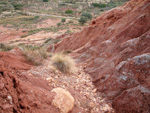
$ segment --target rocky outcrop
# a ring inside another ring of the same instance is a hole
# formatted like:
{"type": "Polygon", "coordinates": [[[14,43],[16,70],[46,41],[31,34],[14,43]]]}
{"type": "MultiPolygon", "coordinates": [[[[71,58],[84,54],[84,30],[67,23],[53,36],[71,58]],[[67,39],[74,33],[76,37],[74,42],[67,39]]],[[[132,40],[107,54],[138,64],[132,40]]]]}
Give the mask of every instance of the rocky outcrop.
{"type": "Polygon", "coordinates": [[[150,0],[131,0],[123,6],[113,9],[105,13],[96,19],[92,21],[91,25],[80,32],[70,37],[64,39],[61,43],[56,45],[56,51],[73,50],[72,56],[73,55],[77,62],[81,62],[85,64],[85,71],[90,74],[93,79],[93,82],[99,91],[105,96],[106,96],[109,101],[112,101],[114,107],[117,113],[148,113],[150,110],[149,98],[150,96],[150,85],[148,81],[150,80],[150,61],[149,57],[150,53],[150,45],[149,47],[150,39],[150,20],[149,22],[150,14],[150,0]]]}
{"type": "Polygon", "coordinates": [[[142,86],[136,86],[138,87],[131,88],[127,90],[126,90],[120,95],[114,99],[113,104],[115,106],[112,106],[116,109],[116,113],[123,113],[121,112],[126,113],[149,113],[150,111],[150,93],[149,89],[142,86]],[[132,100],[132,102],[130,101],[128,100],[132,100]]]}

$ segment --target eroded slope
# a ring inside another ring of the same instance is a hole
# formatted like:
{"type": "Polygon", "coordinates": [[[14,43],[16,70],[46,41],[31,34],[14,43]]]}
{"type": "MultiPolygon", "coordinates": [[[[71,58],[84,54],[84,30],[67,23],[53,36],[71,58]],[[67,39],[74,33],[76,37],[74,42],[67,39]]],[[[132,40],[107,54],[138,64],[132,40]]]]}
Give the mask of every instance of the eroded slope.
{"type": "Polygon", "coordinates": [[[150,19],[150,0],[132,0],[126,3],[125,5],[111,10],[105,13],[96,19],[92,21],[91,25],[80,32],[76,34],[71,37],[64,39],[60,44],[56,45],[56,51],[69,50],[73,50],[73,54],[77,61],[80,62],[85,63],[85,71],[91,75],[94,83],[100,92],[104,94],[107,98],[113,102],[113,105],[117,113],[122,113],[120,112],[129,113],[148,113],[150,110],[150,105],[149,101],[150,95],[150,85],[148,81],[150,80],[150,19]]]}

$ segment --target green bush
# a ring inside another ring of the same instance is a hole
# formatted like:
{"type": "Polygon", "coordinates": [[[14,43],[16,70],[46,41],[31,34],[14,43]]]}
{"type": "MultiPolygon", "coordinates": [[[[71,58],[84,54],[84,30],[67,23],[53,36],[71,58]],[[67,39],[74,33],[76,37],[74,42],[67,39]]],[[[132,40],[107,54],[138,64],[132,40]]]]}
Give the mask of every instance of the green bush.
{"type": "Polygon", "coordinates": [[[92,15],[91,14],[87,12],[84,12],[80,15],[86,17],[88,19],[92,19],[92,15]]]}
{"type": "Polygon", "coordinates": [[[48,0],[43,0],[43,2],[48,2],[48,0]]]}
{"type": "Polygon", "coordinates": [[[111,8],[118,6],[112,1],[108,2],[107,5],[109,7],[113,7],[111,8]]]}
{"type": "Polygon", "coordinates": [[[72,14],[73,12],[73,10],[66,10],[65,13],[68,14],[72,14]]]}
{"type": "Polygon", "coordinates": [[[81,25],[82,23],[82,25],[86,23],[87,22],[87,18],[83,16],[81,16],[79,20],[78,20],[81,25]]]}
{"type": "Polygon", "coordinates": [[[57,22],[57,26],[60,27],[61,25],[60,21],[58,24],[57,22]]]}
{"type": "Polygon", "coordinates": [[[35,16],[34,19],[39,19],[39,16],[35,16]]]}
{"type": "Polygon", "coordinates": [[[92,3],[92,6],[100,8],[105,8],[106,6],[106,4],[104,4],[92,3]]]}
{"type": "Polygon", "coordinates": [[[100,11],[104,11],[104,9],[100,9],[100,11]]]}
{"type": "Polygon", "coordinates": [[[7,2],[0,2],[0,4],[5,4],[6,6],[7,2]]]}
{"type": "Polygon", "coordinates": [[[97,7],[99,7],[99,4],[97,3],[92,3],[92,6],[97,7]]]}
{"type": "Polygon", "coordinates": [[[106,6],[106,4],[101,4],[100,3],[99,8],[105,8],[106,6]]]}
{"type": "Polygon", "coordinates": [[[12,4],[16,11],[17,10],[22,10],[23,6],[22,4],[12,4]]]}
{"type": "Polygon", "coordinates": [[[67,22],[66,21],[66,18],[62,18],[61,21],[63,23],[67,22]]]}

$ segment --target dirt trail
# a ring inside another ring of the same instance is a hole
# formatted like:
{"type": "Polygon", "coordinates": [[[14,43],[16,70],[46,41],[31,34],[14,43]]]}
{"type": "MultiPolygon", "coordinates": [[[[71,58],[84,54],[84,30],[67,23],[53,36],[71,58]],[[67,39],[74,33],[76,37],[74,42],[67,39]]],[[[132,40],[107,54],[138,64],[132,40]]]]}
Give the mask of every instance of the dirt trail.
{"type": "Polygon", "coordinates": [[[106,103],[105,98],[101,96],[101,95],[96,89],[92,82],[90,75],[89,75],[85,73],[84,72],[81,65],[77,66],[78,67],[78,71],[76,74],[65,76],[67,75],[64,75],[53,68],[51,62],[50,64],[50,60],[45,60],[44,64],[40,66],[36,67],[34,67],[28,71],[26,72],[27,71],[22,72],[22,75],[28,75],[36,77],[41,77],[49,81],[49,85],[54,88],[56,87],[60,87],[69,90],[74,97],[75,99],[75,106],[77,106],[87,113],[104,113],[107,111],[111,111],[111,113],[113,113],[113,111],[110,105],[106,103]]]}

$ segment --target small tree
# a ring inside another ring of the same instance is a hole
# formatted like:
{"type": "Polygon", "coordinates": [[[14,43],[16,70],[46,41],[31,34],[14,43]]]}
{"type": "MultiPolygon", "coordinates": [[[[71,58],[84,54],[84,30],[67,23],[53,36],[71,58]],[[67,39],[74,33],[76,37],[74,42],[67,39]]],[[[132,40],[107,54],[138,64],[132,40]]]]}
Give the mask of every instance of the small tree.
{"type": "Polygon", "coordinates": [[[63,23],[67,22],[66,21],[66,18],[62,18],[61,21],[63,23]]]}
{"type": "Polygon", "coordinates": [[[81,16],[79,20],[78,20],[81,25],[82,23],[82,25],[86,23],[87,22],[87,18],[83,16],[81,16]]]}
{"type": "Polygon", "coordinates": [[[23,5],[21,4],[17,4],[13,3],[13,6],[15,10],[22,10],[23,9],[23,5]]]}
{"type": "Polygon", "coordinates": [[[72,14],[73,12],[73,10],[66,10],[65,13],[68,14],[72,14]]]}
{"type": "Polygon", "coordinates": [[[60,21],[58,24],[57,22],[57,26],[60,27],[61,25],[60,21]]]}
{"type": "Polygon", "coordinates": [[[104,8],[108,5],[104,4],[92,3],[92,6],[100,8],[104,8]]]}
{"type": "Polygon", "coordinates": [[[43,2],[48,2],[48,0],[43,0],[43,2]]]}
{"type": "Polygon", "coordinates": [[[91,14],[87,12],[84,12],[80,15],[86,17],[88,19],[92,19],[92,15],[91,14]]]}

